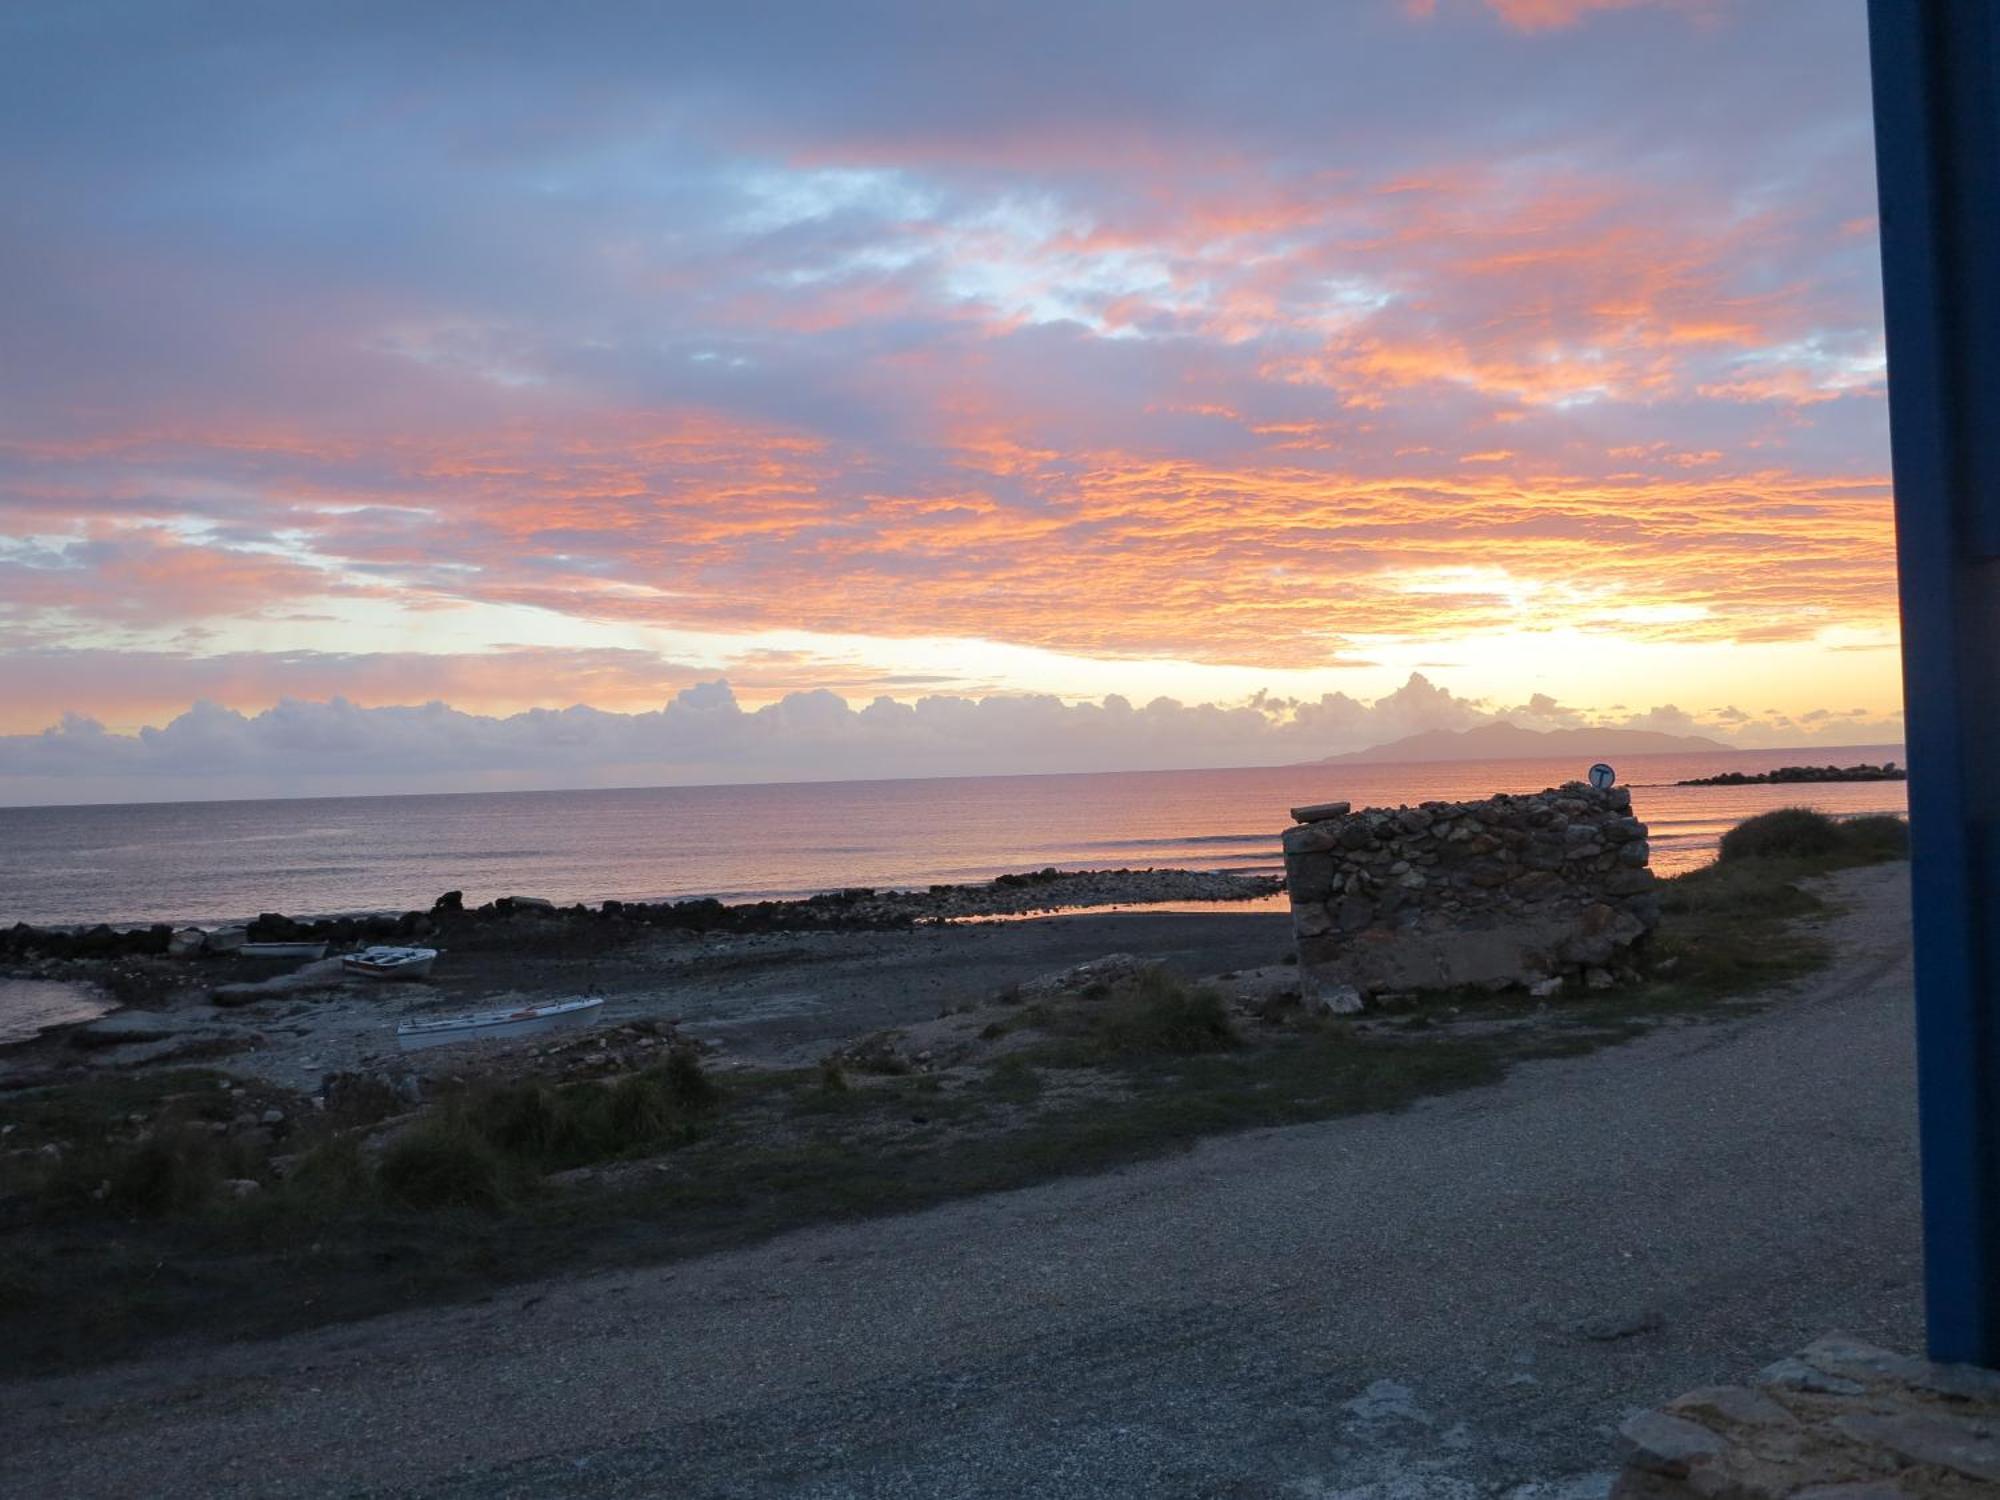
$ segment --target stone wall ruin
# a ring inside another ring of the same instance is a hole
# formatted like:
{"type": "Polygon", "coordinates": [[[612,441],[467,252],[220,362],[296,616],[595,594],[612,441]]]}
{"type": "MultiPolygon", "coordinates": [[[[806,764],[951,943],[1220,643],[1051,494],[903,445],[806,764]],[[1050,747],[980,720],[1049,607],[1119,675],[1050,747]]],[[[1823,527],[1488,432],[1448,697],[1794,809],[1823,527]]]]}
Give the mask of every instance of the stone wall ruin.
{"type": "Polygon", "coordinates": [[[1630,961],[1630,948],[1655,926],[1660,914],[1645,825],[1632,816],[1630,790],[1571,783],[1535,794],[1354,811],[1344,801],[1297,809],[1282,841],[1303,993],[1318,1008],[1352,1011],[1381,994],[1475,986],[1492,989],[1523,986],[1538,994],[1551,994],[1567,983],[1607,986],[1630,961]]]}

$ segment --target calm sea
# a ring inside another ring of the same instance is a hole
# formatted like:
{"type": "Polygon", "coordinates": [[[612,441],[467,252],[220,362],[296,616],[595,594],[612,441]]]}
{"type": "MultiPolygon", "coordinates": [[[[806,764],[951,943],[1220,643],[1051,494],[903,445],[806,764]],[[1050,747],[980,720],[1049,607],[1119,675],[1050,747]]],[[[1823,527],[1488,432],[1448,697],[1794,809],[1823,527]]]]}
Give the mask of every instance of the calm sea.
{"type": "MultiPolygon", "coordinates": [[[[559,902],[716,896],[726,900],[798,895],[845,886],[897,887],[980,880],[1026,868],[1178,867],[1274,871],[1290,805],[1345,798],[1361,807],[1531,791],[1578,777],[1585,768],[1568,759],[1326,766],[708,787],[0,809],[0,923],[220,921],[271,911],[306,914],[426,907],[445,889],[463,889],[470,904],[509,894],[541,895],[559,902]]],[[[1719,834],[1740,819],[1773,806],[1807,804],[1835,814],[1904,809],[1901,782],[1685,789],[1667,784],[1684,777],[1813,761],[1901,760],[1901,746],[1628,758],[1617,767],[1654,835],[1654,865],[1665,874],[1711,859],[1719,834]]]]}

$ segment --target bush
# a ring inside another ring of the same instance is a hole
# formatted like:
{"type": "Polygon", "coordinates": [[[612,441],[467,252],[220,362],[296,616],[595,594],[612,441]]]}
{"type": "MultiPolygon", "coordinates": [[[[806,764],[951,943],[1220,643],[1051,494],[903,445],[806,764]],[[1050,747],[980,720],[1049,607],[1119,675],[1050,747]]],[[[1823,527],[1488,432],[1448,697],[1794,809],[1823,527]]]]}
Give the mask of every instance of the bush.
{"type": "Polygon", "coordinates": [[[445,1116],[421,1124],[397,1140],[383,1155],[376,1176],[384,1194],[391,1202],[410,1209],[471,1208],[491,1209],[503,1206],[511,1199],[509,1176],[503,1159],[487,1140],[461,1117],[445,1116]]]}
{"type": "Polygon", "coordinates": [[[1119,998],[1112,1002],[1101,1019],[1099,1034],[1106,1046],[1117,1052],[1185,1055],[1230,1049],[1240,1042],[1221,996],[1211,988],[1192,989],[1164,969],[1155,968],[1142,972],[1119,998]]]}
{"type": "Polygon", "coordinates": [[[719,1090],[702,1066],[698,1055],[692,1048],[675,1048],[659,1071],[669,1094],[678,1107],[691,1113],[700,1113],[712,1109],[719,1101],[719,1090]]]}
{"type": "Polygon", "coordinates": [[[1039,1096],[1044,1088],[1043,1081],[1027,1058],[1016,1053],[1002,1057],[991,1068],[986,1079],[986,1087],[995,1095],[1010,1102],[1025,1103],[1039,1096]]]}
{"type": "Polygon", "coordinates": [[[1748,858],[1820,858],[1840,852],[1842,840],[1838,824],[1826,815],[1802,806],[1774,810],[1748,819],[1725,833],[1721,838],[1719,858],[1724,862],[1748,858]]]}
{"type": "Polygon", "coordinates": [[[326,1140],[301,1156],[279,1186],[278,1196],[285,1206],[314,1218],[330,1218],[353,1205],[367,1202],[373,1195],[374,1184],[368,1162],[354,1136],[326,1140]]]}
{"type": "Polygon", "coordinates": [[[1871,815],[1845,820],[1838,826],[1849,852],[1858,857],[1874,860],[1883,860],[1907,857],[1909,850],[1909,827],[1903,818],[1891,815],[1871,815]]]}
{"type": "MultiPolygon", "coordinates": [[[[212,1200],[224,1177],[220,1155],[207,1131],[186,1129],[156,1131],[129,1149],[116,1152],[105,1166],[101,1181],[104,1203],[113,1210],[140,1217],[160,1217],[197,1211],[212,1200]]],[[[95,1174],[80,1163],[78,1177],[95,1174]]]]}
{"type": "Polygon", "coordinates": [[[1861,863],[1905,856],[1908,845],[1907,824],[1891,815],[1874,815],[1848,820],[1837,820],[1807,807],[1782,808],[1752,817],[1723,834],[1720,844],[1720,859],[1725,862],[1747,859],[1842,859],[1861,863]]]}

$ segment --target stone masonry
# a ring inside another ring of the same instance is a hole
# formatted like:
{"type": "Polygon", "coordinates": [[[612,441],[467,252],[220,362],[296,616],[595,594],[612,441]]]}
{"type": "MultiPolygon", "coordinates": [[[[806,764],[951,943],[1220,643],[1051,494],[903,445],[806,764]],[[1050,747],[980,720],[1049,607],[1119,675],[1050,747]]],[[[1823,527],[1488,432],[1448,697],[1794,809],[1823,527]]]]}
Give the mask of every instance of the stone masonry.
{"type": "Polygon", "coordinates": [[[1501,795],[1482,801],[1354,811],[1344,801],[1296,809],[1282,841],[1303,989],[1308,1001],[1328,1010],[1352,1010],[1382,993],[1473,986],[1495,989],[1519,985],[1550,994],[1567,982],[1608,985],[1633,944],[1657,924],[1659,909],[1645,825],[1631,815],[1630,791],[1573,783],[1531,795],[1501,795]]]}

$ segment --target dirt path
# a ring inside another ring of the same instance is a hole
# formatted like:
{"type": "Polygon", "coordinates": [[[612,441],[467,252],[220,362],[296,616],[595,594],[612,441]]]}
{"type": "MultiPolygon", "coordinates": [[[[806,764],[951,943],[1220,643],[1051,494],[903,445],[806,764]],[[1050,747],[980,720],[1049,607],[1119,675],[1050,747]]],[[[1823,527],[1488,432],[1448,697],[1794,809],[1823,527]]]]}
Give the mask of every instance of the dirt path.
{"type": "Polygon", "coordinates": [[[1838,966],[1774,1008],[1742,1023],[1674,1028],[1610,1052],[1521,1068],[1504,1084],[1381,1115],[1216,1140],[1182,1158],[892,1219],[814,1230],[669,1268],[512,1290],[483,1305],[403,1315],[262,1344],[1,1388],[0,1493],[73,1495],[1338,1496],[1346,1500],[1575,1500],[1602,1494],[1613,1426],[1629,1410],[1702,1382],[1736,1377],[1832,1327],[1906,1347],[1919,1337],[1905,866],[1842,875],[1838,966]]]}

